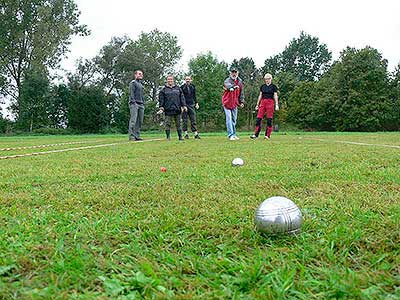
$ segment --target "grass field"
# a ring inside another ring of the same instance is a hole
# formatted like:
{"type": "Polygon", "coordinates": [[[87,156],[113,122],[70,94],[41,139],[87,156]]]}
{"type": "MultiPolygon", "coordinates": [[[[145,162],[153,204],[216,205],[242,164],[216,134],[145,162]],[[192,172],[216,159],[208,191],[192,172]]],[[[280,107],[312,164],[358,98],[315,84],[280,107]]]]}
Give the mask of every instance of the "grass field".
{"type": "MultiPolygon", "coordinates": [[[[273,135],[272,141],[251,140],[243,133],[241,141],[229,142],[223,134],[203,135],[203,140],[175,141],[150,141],[161,136],[145,135],[146,142],[123,143],[111,146],[0,160],[0,299],[400,299],[400,133],[341,134],[337,133],[282,133],[273,135]],[[255,231],[253,221],[255,210],[264,199],[276,195],[287,196],[302,209],[304,219],[301,236],[263,237],[255,231]],[[245,166],[237,168],[231,166],[231,160],[236,157],[244,158],[245,166]],[[168,169],[166,173],[159,172],[162,165],[168,169]],[[345,144],[339,141],[369,144],[345,144]]],[[[82,143],[0,151],[0,157],[44,151],[125,142],[127,136],[116,135],[94,136],[13,137],[0,137],[0,149],[72,142],[82,143]]]]}

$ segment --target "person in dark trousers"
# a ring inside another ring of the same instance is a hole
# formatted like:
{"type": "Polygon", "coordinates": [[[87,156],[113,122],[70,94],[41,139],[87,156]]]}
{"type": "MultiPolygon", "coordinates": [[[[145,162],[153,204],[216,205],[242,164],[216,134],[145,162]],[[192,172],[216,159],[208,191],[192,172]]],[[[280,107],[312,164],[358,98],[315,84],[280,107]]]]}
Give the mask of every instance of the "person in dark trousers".
{"type": "Polygon", "coordinates": [[[272,82],[272,75],[268,73],[264,76],[265,82],[260,88],[260,91],[257,103],[255,109],[258,110],[254,134],[249,137],[253,139],[258,138],[262,125],[262,119],[266,113],[267,119],[267,126],[264,138],[268,140],[271,138],[272,128],[272,123],[274,112],[279,110],[278,95],[278,90],[276,86],[272,82]]]}
{"type": "Polygon", "coordinates": [[[174,118],[179,140],[183,140],[182,134],[181,123],[181,113],[187,110],[186,104],[183,92],[180,87],[175,85],[173,75],[168,75],[166,84],[161,90],[159,94],[159,114],[165,113],[165,128],[166,136],[167,140],[170,140],[171,119],[174,118]]]}
{"type": "Polygon", "coordinates": [[[128,127],[129,135],[129,141],[141,141],[142,139],[140,136],[144,115],[144,106],[143,87],[142,82],[143,76],[143,72],[140,70],[136,70],[134,73],[134,77],[135,79],[130,82],[130,95],[129,102],[130,114],[129,129],[128,127]]]}
{"type": "Polygon", "coordinates": [[[196,117],[196,109],[199,109],[199,105],[196,98],[196,87],[192,84],[192,80],[191,76],[185,76],[185,83],[181,87],[182,91],[183,91],[187,107],[187,113],[185,110],[182,114],[183,127],[182,127],[184,134],[185,139],[189,139],[189,135],[187,131],[188,115],[189,117],[191,126],[191,130],[194,134],[194,139],[201,139],[197,130],[196,117]]]}
{"type": "Polygon", "coordinates": [[[222,103],[226,118],[226,124],[228,136],[229,140],[234,141],[239,139],[236,134],[237,110],[238,105],[242,108],[244,107],[244,95],[243,84],[242,80],[238,77],[239,71],[235,68],[230,68],[230,75],[224,82],[224,92],[222,96],[222,103]]]}

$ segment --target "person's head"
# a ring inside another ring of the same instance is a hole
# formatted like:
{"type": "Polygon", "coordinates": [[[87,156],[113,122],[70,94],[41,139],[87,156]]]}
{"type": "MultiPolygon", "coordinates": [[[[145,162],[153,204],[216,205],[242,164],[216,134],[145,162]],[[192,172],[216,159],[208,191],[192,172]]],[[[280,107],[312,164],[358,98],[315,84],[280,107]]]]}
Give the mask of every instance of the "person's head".
{"type": "Polygon", "coordinates": [[[169,86],[173,86],[174,84],[174,76],[170,74],[171,75],[168,75],[166,79],[168,87],[169,86]]]}
{"type": "Polygon", "coordinates": [[[237,69],[235,68],[231,68],[230,71],[230,76],[232,79],[236,79],[237,78],[239,73],[237,69]]]}
{"type": "Polygon", "coordinates": [[[186,84],[190,84],[192,81],[192,80],[191,76],[186,76],[185,78],[185,82],[186,84]]]}
{"type": "Polygon", "coordinates": [[[272,80],[272,75],[270,73],[266,73],[268,74],[265,74],[264,79],[266,84],[269,85],[271,84],[272,80]]]}
{"type": "Polygon", "coordinates": [[[143,71],[141,70],[136,70],[134,73],[134,78],[138,80],[141,80],[143,77],[143,71]]]}

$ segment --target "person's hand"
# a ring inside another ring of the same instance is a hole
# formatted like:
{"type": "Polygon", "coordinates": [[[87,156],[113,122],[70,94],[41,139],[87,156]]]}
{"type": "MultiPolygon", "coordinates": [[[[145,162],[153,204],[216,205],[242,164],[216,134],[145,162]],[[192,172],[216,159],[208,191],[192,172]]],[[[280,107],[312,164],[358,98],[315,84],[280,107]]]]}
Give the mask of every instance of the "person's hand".
{"type": "Polygon", "coordinates": [[[158,113],[157,111],[157,115],[159,115],[163,113],[164,112],[164,108],[162,107],[160,107],[158,113]]]}
{"type": "Polygon", "coordinates": [[[187,112],[187,108],[188,107],[184,106],[182,107],[181,108],[182,113],[183,112],[187,112]]]}
{"type": "Polygon", "coordinates": [[[237,84],[236,86],[235,84],[234,89],[239,89],[240,88],[237,84]]]}
{"type": "Polygon", "coordinates": [[[242,109],[244,107],[244,103],[241,103],[240,106],[242,109]]]}
{"type": "Polygon", "coordinates": [[[229,91],[232,92],[234,91],[234,88],[230,88],[229,91]]]}
{"type": "Polygon", "coordinates": [[[279,111],[279,105],[277,103],[275,106],[275,110],[278,111],[279,111]]]}
{"type": "Polygon", "coordinates": [[[259,108],[259,106],[257,104],[255,107],[255,110],[258,110],[259,108]]]}
{"type": "Polygon", "coordinates": [[[199,107],[199,104],[197,103],[196,102],[195,107],[198,111],[199,107]]]}

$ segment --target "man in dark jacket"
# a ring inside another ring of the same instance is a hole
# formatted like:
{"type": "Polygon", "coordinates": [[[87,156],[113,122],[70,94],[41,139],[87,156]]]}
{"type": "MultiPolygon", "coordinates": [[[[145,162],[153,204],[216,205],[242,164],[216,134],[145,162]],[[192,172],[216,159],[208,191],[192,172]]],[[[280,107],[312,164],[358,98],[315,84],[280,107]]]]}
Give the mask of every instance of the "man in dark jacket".
{"type": "Polygon", "coordinates": [[[179,140],[183,140],[182,136],[181,121],[181,113],[187,110],[186,104],[182,89],[178,86],[175,85],[173,75],[167,75],[167,83],[162,89],[159,94],[159,113],[165,113],[165,128],[166,136],[167,140],[170,140],[171,119],[174,118],[179,140]]]}
{"type": "Polygon", "coordinates": [[[196,119],[196,109],[199,109],[199,105],[196,98],[196,87],[192,84],[192,80],[191,76],[185,76],[185,83],[181,87],[182,91],[183,91],[187,107],[187,112],[184,111],[182,114],[183,127],[184,137],[189,140],[189,136],[187,130],[188,115],[189,117],[191,126],[191,130],[194,134],[194,139],[201,139],[197,130],[196,119]]]}
{"type": "Polygon", "coordinates": [[[140,137],[140,133],[144,115],[144,106],[143,87],[142,82],[143,76],[143,72],[140,70],[136,70],[134,74],[135,79],[131,81],[130,86],[130,95],[129,102],[130,114],[129,129],[128,127],[129,135],[129,141],[138,141],[142,140],[140,137]]]}

